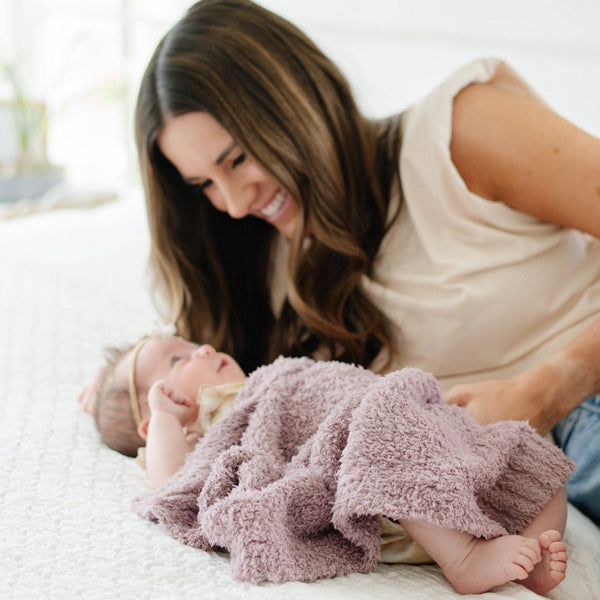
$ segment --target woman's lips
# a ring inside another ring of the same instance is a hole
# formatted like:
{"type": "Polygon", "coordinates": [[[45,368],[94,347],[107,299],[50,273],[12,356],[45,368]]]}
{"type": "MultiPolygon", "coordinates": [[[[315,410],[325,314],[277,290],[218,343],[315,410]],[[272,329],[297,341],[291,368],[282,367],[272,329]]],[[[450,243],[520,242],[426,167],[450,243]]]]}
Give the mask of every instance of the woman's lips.
{"type": "Polygon", "coordinates": [[[275,196],[271,202],[264,207],[259,211],[264,218],[270,221],[274,220],[280,212],[288,196],[287,192],[284,190],[280,190],[275,196]]]}

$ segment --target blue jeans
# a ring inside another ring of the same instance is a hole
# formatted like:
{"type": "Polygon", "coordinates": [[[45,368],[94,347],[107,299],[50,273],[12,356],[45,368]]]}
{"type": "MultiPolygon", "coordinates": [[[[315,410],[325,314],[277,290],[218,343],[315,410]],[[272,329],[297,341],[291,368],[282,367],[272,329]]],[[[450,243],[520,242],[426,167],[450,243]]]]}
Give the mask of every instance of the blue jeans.
{"type": "Polygon", "coordinates": [[[555,441],[576,464],[576,468],[567,486],[568,500],[600,526],[600,393],[581,404],[560,421],[556,425],[552,431],[555,441]]]}

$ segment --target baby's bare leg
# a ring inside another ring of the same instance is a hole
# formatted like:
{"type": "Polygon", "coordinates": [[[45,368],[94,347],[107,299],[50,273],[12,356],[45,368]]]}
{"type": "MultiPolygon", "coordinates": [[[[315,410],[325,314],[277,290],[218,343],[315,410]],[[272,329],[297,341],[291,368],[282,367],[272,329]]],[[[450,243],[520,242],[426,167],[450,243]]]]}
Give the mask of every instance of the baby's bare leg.
{"type": "Polygon", "coordinates": [[[566,547],[561,538],[566,522],[566,494],[564,489],[559,491],[525,529],[521,535],[508,535],[488,540],[478,539],[466,533],[432,525],[423,521],[400,521],[407,531],[441,567],[448,580],[459,593],[481,593],[510,581],[517,581],[539,594],[544,594],[555,587],[564,579],[567,561],[566,547]]]}
{"type": "Polygon", "coordinates": [[[542,560],[540,544],[538,540],[516,535],[509,535],[487,540],[476,538],[466,533],[432,525],[423,521],[400,521],[410,536],[421,545],[442,569],[446,577],[456,591],[465,594],[476,594],[485,592],[495,587],[511,581],[525,580],[536,565],[542,560]]]}
{"type": "Polygon", "coordinates": [[[558,585],[565,577],[568,557],[566,546],[562,540],[562,536],[566,523],[566,513],[567,509],[566,490],[562,488],[552,499],[548,504],[523,531],[524,536],[534,537],[539,540],[542,552],[542,560],[522,583],[531,590],[543,595],[558,585]]]}

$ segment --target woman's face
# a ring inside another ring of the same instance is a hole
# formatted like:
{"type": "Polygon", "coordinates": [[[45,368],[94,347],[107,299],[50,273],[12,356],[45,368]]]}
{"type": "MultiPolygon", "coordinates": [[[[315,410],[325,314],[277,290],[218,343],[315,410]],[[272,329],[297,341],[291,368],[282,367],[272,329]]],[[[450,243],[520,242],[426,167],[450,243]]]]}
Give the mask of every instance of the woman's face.
{"type": "Polygon", "coordinates": [[[275,226],[286,237],[291,237],[300,209],[298,202],[271,176],[263,171],[227,131],[207,112],[192,112],[174,117],[167,121],[158,138],[158,144],[163,154],[178,170],[184,181],[191,185],[199,186],[214,207],[229,214],[233,218],[242,218],[250,214],[263,219],[275,226]]]}

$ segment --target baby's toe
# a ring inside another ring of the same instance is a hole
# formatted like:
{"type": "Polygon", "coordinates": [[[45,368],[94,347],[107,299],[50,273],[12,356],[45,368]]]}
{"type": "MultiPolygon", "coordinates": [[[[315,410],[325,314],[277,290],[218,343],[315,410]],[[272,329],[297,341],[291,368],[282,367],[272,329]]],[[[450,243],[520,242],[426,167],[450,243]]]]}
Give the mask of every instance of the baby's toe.
{"type": "Polygon", "coordinates": [[[544,532],[539,536],[539,542],[543,549],[549,549],[550,545],[554,543],[561,543],[562,537],[559,531],[553,530],[548,530],[544,532]]]}
{"type": "Polygon", "coordinates": [[[566,545],[561,541],[557,541],[549,544],[548,549],[548,551],[552,554],[562,553],[566,552],[566,545]]]}

